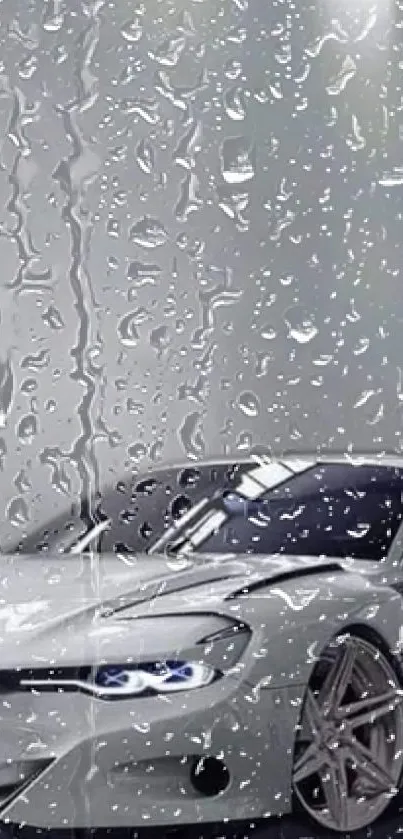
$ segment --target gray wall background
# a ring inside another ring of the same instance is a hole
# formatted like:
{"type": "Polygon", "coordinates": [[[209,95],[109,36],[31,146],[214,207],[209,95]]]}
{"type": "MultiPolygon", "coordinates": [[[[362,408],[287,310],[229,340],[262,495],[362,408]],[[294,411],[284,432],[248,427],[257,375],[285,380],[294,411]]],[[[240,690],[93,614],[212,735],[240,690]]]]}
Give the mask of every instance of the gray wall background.
{"type": "Polygon", "coordinates": [[[401,115],[402,5],[384,0],[288,0],[149,0],[143,3],[108,0],[1,0],[0,5],[0,362],[0,544],[56,513],[83,489],[106,484],[126,469],[145,469],[152,462],[227,452],[244,452],[261,443],[273,448],[402,449],[403,305],[401,262],[403,172],[401,115]]]}

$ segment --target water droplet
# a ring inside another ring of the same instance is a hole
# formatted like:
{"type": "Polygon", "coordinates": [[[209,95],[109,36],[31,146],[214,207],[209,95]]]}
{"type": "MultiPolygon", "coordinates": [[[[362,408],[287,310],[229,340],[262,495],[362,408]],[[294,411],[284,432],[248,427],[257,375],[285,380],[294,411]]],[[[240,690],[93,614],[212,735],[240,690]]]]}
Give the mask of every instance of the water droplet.
{"type": "Polygon", "coordinates": [[[127,272],[127,278],[137,289],[146,285],[156,285],[156,281],[160,276],[162,270],[159,265],[144,263],[138,261],[134,261],[129,264],[127,272]]]}
{"type": "Polygon", "coordinates": [[[50,354],[49,350],[45,349],[40,351],[37,353],[32,355],[28,355],[21,361],[20,365],[22,369],[29,369],[35,372],[45,368],[49,365],[50,361],[50,354]]]}
{"type": "Polygon", "coordinates": [[[176,163],[184,168],[189,170],[194,168],[196,164],[195,157],[197,152],[199,152],[201,148],[201,140],[202,130],[200,121],[193,120],[190,126],[180,138],[176,148],[173,153],[173,157],[176,163]]]}
{"type": "Polygon", "coordinates": [[[228,188],[226,186],[225,190],[217,189],[218,205],[225,215],[234,221],[234,223],[237,229],[243,232],[247,231],[249,227],[249,220],[243,215],[249,206],[249,196],[248,192],[243,192],[239,191],[228,194],[228,188]]]}
{"type": "Polygon", "coordinates": [[[0,361],[0,428],[4,428],[6,425],[7,417],[12,407],[14,395],[14,376],[11,361],[9,357],[4,362],[0,361]]]}
{"type": "Polygon", "coordinates": [[[133,728],[141,734],[145,734],[149,733],[150,729],[150,724],[147,722],[139,722],[135,724],[134,723],[133,728]]]}
{"type": "Polygon", "coordinates": [[[6,510],[6,515],[11,524],[15,527],[23,527],[28,523],[30,518],[28,506],[24,498],[19,496],[12,499],[8,504],[6,510]]]}
{"type": "Polygon", "coordinates": [[[311,315],[300,306],[295,306],[287,310],[284,317],[285,322],[288,328],[288,336],[300,344],[306,344],[313,340],[318,335],[318,330],[311,315]]]}
{"type": "Polygon", "coordinates": [[[152,330],[150,334],[150,344],[157,352],[160,357],[168,347],[170,343],[170,336],[168,328],[164,324],[152,330]]]}
{"type": "Polygon", "coordinates": [[[226,64],[224,70],[225,75],[228,79],[232,80],[236,80],[242,73],[242,64],[236,59],[230,59],[226,64]]]}
{"type": "Polygon", "coordinates": [[[195,27],[190,13],[187,8],[179,13],[178,17],[177,30],[184,33],[186,35],[193,35],[195,32],[195,27]]]}
{"type": "Polygon", "coordinates": [[[265,353],[258,353],[256,359],[255,374],[258,379],[267,375],[269,371],[270,365],[273,359],[272,355],[265,353]]]}
{"type": "Polygon", "coordinates": [[[158,439],[151,445],[150,450],[150,457],[151,461],[155,463],[161,460],[163,455],[163,451],[164,443],[162,439],[158,439]]]}
{"type": "Polygon", "coordinates": [[[163,226],[162,223],[155,219],[146,216],[131,227],[130,234],[129,233],[131,241],[144,248],[152,249],[164,245],[167,240],[168,236],[167,232],[163,226]]]}
{"type": "Polygon", "coordinates": [[[182,181],[179,200],[175,208],[175,215],[178,220],[182,222],[185,222],[190,214],[198,209],[203,203],[203,202],[198,193],[199,187],[199,182],[194,172],[189,172],[182,181]]]}
{"type": "Polygon", "coordinates": [[[7,448],[6,443],[3,437],[1,437],[0,440],[0,470],[1,472],[4,468],[4,461],[7,454],[7,448]]]}
{"type": "Polygon", "coordinates": [[[240,27],[234,26],[228,31],[227,36],[227,41],[232,44],[236,44],[240,45],[246,40],[247,36],[247,31],[244,27],[240,27]]]}
{"type": "Polygon", "coordinates": [[[245,137],[233,137],[223,141],[221,148],[221,168],[223,179],[230,184],[240,184],[251,180],[255,175],[254,160],[253,162],[254,152],[253,147],[248,143],[245,137]]]}
{"type": "Polygon", "coordinates": [[[149,142],[145,139],[142,139],[139,143],[136,150],[136,159],[137,163],[142,171],[146,174],[151,174],[154,168],[155,162],[155,157],[153,148],[149,142]]]}
{"type": "Polygon", "coordinates": [[[52,52],[52,57],[55,63],[59,65],[63,63],[67,60],[69,56],[68,51],[65,45],[61,44],[56,46],[52,52]]]}
{"type": "Polygon", "coordinates": [[[351,56],[347,56],[344,60],[341,68],[339,72],[326,87],[326,90],[329,95],[335,96],[340,94],[344,90],[348,83],[355,75],[357,71],[357,66],[351,56]]]}
{"type": "Polygon", "coordinates": [[[157,48],[155,52],[150,51],[149,56],[158,63],[163,66],[173,67],[176,66],[183,51],[186,44],[186,39],[182,36],[177,37],[169,37],[163,40],[157,48]]]}
{"type": "Polygon", "coordinates": [[[255,417],[259,415],[260,409],[260,403],[258,397],[251,391],[244,391],[239,395],[238,402],[239,409],[243,412],[242,413],[249,417],[255,417]]]}
{"type": "Polygon", "coordinates": [[[391,173],[383,173],[382,177],[380,178],[379,183],[381,186],[388,187],[403,186],[403,167],[395,167],[391,173]]]}
{"type": "Polygon", "coordinates": [[[28,492],[32,487],[32,485],[29,479],[24,470],[22,470],[14,477],[14,484],[20,493],[28,492]]]}
{"type": "Polygon", "coordinates": [[[28,414],[22,418],[18,425],[17,434],[20,441],[25,445],[31,445],[34,439],[38,432],[38,424],[37,417],[33,414],[28,414]]]}
{"type": "Polygon", "coordinates": [[[240,451],[250,451],[252,444],[253,438],[251,432],[246,431],[242,431],[238,436],[236,443],[236,448],[240,451]]]}
{"type": "Polygon", "coordinates": [[[64,21],[64,13],[60,9],[60,0],[49,0],[45,7],[44,17],[42,23],[43,29],[48,32],[57,32],[62,28],[64,21]]]}
{"type": "Polygon", "coordinates": [[[354,113],[352,116],[352,135],[345,138],[347,145],[351,148],[353,152],[358,151],[366,147],[366,140],[362,132],[362,128],[357,117],[354,113]]]}
{"type": "Polygon", "coordinates": [[[268,324],[264,326],[263,326],[261,330],[261,337],[265,339],[266,340],[274,340],[276,337],[277,333],[274,327],[268,324]]]}
{"type": "Polygon", "coordinates": [[[31,55],[21,61],[18,67],[18,71],[21,78],[25,79],[29,79],[33,76],[36,71],[37,67],[37,56],[31,55]]]}
{"type": "Polygon", "coordinates": [[[136,346],[139,339],[139,335],[136,326],[136,312],[130,312],[121,318],[117,326],[117,330],[120,342],[125,346],[130,347],[136,346]]]}
{"type": "Polygon", "coordinates": [[[38,389],[38,383],[36,379],[32,378],[27,378],[21,385],[21,393],[28,395],[34,392],[38,389]]]}
{"type": "Polygon", "coordinates": [[[316,366],[322,367],[326,366],[331,363],[332,359],[333,361],[333,356],[330,354],[324,354],[324,353],[313,359],[312,363],[316,366]]]}
{"type": "Polygon", "coordinates": [[[64,328],[64,322],[61,314],[58,309],[54,305],[50,305],[47,309],[42,316],[43,321],[53,330],[60,330],[64,328]]]}
{"type": "Polygon", "coordinates": [[[145,444],[141,442],[131,444],[128,448],[128,454],[131,460],[137,463],[145,457],[147,453],[147,448],[145,444]]]}
{"type": "Polygon", "coordinates": [[[196,460],[204,455],[205,451],[205,443],[202,426],[202,414],[198,412],[194,412],[188,414],[184,419],[178,431],[178,437],[186,455],[191,459],[196,460]]]}
{"type": "Polygon", "coordinates": [[[119,238],[120,232],[120,225],[118,220],[113,218],[109,218],[107,222],[106,227],[106,231],[107,235],[113,238],[119,238]]]}
{"type": "Polygon", "coordinates": [[[370,339],[366,337],[361,337],[358,342],[353,351],[356,356],[360,355],[366,352],[370,346],[370,339]]]}
{"type": "Polygon", "coordinates": [[[134,114],[140,116],[147,124],[156,125],[160,120],[158,112],[158,102],[154,99],[126,99],[122,104],[122,109],[123,113],[130,115],[134,114]]]}
{"type": "Polygon", "coordinates": [[[368,389],[370,390],[364,390],[360,395],[356,401],[354,405],[354,408],[356,408],[364,406],[375,393],[376,392],[372,389],[368,389]]]}
{"type": "Polygon", "coordinates": [[[368,534],[372,526],[368,523],[360,522],[355,529],[351,529],[347,528],[346,533],[353,538],[359,539],[362,538],[368,534]]]}
{"type": "Polygon", "coordinates": [[[224,106],[228,117],[235,121],[241,121],[245,119],[246,114],[245,97],[243,89],[237,86],[233,86],[224,94],[224,106]]]}
{"type": "Polygon", "coordinates": [[[130,397],[127,401],[127,409],[128,413],[137,416],[143,416],[145,409],[143,403],[137,402],[130,397]]]}
{"type": "Polygon", "coordinates": [[[121,34],[124,39],[129,42],[133,43],[138,42],[141,38],[143,33],[143,29],[140,21],[137,17],[133,19],[126,21],[123,25],[121,29],[121,34]]]}

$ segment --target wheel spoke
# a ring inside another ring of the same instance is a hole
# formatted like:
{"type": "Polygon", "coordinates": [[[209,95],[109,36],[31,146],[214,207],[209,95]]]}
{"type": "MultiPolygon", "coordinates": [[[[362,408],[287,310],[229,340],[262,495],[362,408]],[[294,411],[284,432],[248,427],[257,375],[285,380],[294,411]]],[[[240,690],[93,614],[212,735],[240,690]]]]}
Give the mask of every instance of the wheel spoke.
{"type": "Polygon", "coordinates": [[[350,757],[358,774],[360,773],[376,784],[379,793],[389,792],[395,789],[396,785],[393,779],[386,770],[379,762],[371,751],[353,736],[350,737],[350,757]]]}
{"type": "Polygon", "coordinates": [[[393,711],[403,700],[403,692],[397,690],[393,690],[376,697],[369,697],[340,707],[337,716],[341,719],[349,719],[349,725],[353,728],[357,728],[366,724],[369,724],[393,711]]]}
{"type": "Polygon", "coordinates": [[[323,768],[326,762],[325,757],[320,751],[316,743],[311,743],[307,748],[300,758],[298,758],[294,765],[293,778],[294,783],[297,784],[317,773],[323,768]]]}
{"type": "Polygon", "coordinates": [[[344,759],[340,756],[335,756],[325,773],[322,774],[321,780],[327,806],[332,817],[337,825],[337,829],[341,831],[346,830],[348,826],[348,784],[346,768],[344,759]]]}
{"type": "Polygon", "coordinates": [[[338,709],[342,701],[350,682],[356,655],[354,644],[351,640],[347,639],[339,649],[335,661],[326,678],[319,694],[318,702],[327,711],[338,709]]]}
{"type": "Polygon", "coordinates": [[[309,687],[306,694],[304,709],[304,717],[310,729],[311,733],[315,736],[322,730],[323,724],[322,713],[315,696],[309,687]]]}

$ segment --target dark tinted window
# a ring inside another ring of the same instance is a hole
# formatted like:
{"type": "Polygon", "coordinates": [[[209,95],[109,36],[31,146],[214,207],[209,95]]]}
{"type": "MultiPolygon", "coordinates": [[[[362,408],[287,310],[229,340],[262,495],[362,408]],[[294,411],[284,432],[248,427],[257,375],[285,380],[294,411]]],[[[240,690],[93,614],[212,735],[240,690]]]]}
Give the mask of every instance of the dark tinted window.
{"type": "Polygon", "coordinates": [[[330,464],[317,467],[292,479],[253,503],[229,494],[224,503],[230,519],[219,532],[207,539],[198,549],[205,552],[228,551],[262,553],[278,553],[337,556],[379,560],[387,554],[402,518],[402,498],[403,482],[401,473],[397,470],[385,467],[361,467],[330,464]]]}

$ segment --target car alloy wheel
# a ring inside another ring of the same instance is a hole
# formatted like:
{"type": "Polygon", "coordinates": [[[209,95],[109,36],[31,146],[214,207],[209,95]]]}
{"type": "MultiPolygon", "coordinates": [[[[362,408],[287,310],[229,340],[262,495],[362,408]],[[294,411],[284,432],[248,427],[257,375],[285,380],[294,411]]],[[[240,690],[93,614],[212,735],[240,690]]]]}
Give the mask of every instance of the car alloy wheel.
{"type": "Polygon", "coordinates": [[[307,689],[296,739],[293,772],[293,789],[300,806],[315,822],[328,829],[339,832],[349,832],[367,827],[385,811],[392,797],[397,793],[403,764],[403,692],[392,664],[376,645],[360,637],[349,634],[335,638],[320,657],[307,689]]]}

